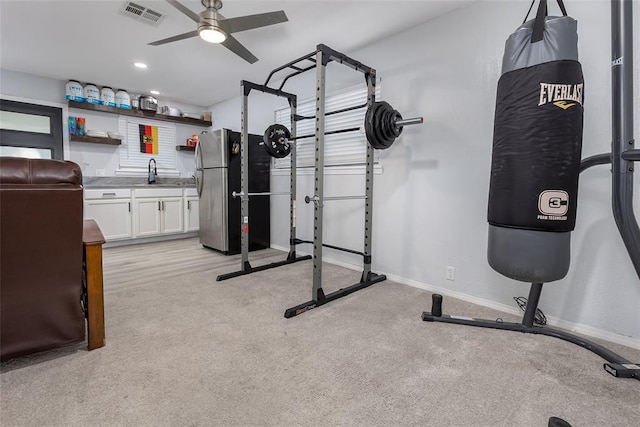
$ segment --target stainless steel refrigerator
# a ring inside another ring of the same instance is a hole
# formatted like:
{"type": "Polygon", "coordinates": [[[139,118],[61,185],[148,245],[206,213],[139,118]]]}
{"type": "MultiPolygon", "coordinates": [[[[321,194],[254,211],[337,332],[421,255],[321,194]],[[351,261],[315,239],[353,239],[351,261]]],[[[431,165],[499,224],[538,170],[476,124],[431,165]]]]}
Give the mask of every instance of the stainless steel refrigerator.
{"type": "MultiPolygon", "coordinates": [[[[241,243],[240,198],[232,198],[232,192],[241,192],[240,161],[241,134],[224,128],[216,131],[201,134],[196,149],[196,183],[199,199],[199,238],[202,245],[229,255],[240,253],[241,243]]],[[[252,197],[249,202],[249,250],[267,249],[270,245],[270,197],[252,197]]],[[[249,163],[249,192],[269,192],[269,187],[271,158],[259,144],[263,138],[257,135],[249,135],[248,159],[249,163]]]]}

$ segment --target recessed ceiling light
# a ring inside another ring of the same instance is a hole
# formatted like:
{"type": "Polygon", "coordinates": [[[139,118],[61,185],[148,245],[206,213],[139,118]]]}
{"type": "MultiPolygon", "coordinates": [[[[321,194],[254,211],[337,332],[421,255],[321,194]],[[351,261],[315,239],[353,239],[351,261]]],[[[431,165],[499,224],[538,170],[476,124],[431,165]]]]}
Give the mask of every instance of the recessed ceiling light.
{"type": "Polygon", "coordinates": [[[155,90],[151,90],[150,93],[154,95],[159,95],[160,93],[160,92],[155,90]]]}
{"type": "Polygon", "coordinates": [[[134,66],[141,69],[145,69],[147,68],[147,64],[140,62],[136,62],[135,61],[134,66]]]}

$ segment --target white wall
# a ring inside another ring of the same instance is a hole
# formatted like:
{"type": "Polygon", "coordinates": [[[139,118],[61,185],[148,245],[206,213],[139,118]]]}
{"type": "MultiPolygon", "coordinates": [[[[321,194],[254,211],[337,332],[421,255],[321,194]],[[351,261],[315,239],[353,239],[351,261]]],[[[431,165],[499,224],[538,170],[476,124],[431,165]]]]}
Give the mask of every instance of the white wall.
{"type": "MultiPolygon", "coordinates": [[[[273,123],[274,113],[277,103],[277,98],[258,91],[252,90],[249,96],[248,103],[248,129],[249,133],[262,135],[267,127],[273,123]]],[[[212,128],[215,129],[225,128],[240,132],[241,130],[241,97],[239,96],[209,107],[212,112],[212,128]]],[[[240,87],[238,84],[238,93],[240,93],[240,87]]]]}
{"type": "MultiPolygon", "coordinates": [[[[421,126],[407,127],[391,149],[379,153],[384,174],[375,176],[373,269],[402,282],[458,296],[498,308],[517,310],[512,296],[527,296],[529,285],[508,279],[493,271],[486,262],[487,230],[486,216],[496,90],[505,39],[522,21],[530,2],[482,1],[357,51],[344,53],[376,69],[382,80],[382,97],[407,117],[422,115],[426,122],[421,126]],[[455,281],[445,280],[446,266],[456,267],[455,281]]],[[[599,166],[584,172],[580,182],[578,220],[572,243],[572,265],[567,278],[545,286],[540,306],[553,323],[640,348],[640,283],[615,226],[611,210],[611,178],[608,166],[599,166]]],[[[609,151],[611,138],[610,47],[610,2],[569,0],[565,3],[570,14],[578,20],[580,57],[584,69],[586,94],[583,157],[609,151]]],[[[325,242],[361,250],[363,232],[362,203],[327,204],[324,210],[325,242]]],[[[288,200],[272,199],[272,244],[277,247],[288,247],[288,200]]],[[[363,194],[363,175],[329,175],[325,177],[325,194],[363,194]]],[[[214,117],[239,127],[240,102],[238,98],[214,106],[214,117]]],[[[356,72],[342,73],[332,63],[326,72],[329,88],[349,86],[361,78],[356,72]]],[[[284,88],[303,97],[313,93],[316,79],[312,72],[284,88]]],[[[298,202],[298,237],[311,238],[311,208],[298,202]]],[[[274,119],[271,109],[251,118],[250,123],[258,134],[274,119]]],[[[312,175],[300,174],[298,199],[313,192],[312,175]]],[[[326,250],[324,258],[361,266],[359,258],[326,250]]],[[[272,191],[287,191],[288,176],[276,175],[272,177],[272,191]]],[[[635,81],[636,117],[640,114],[640,87],[637,54],[635,81]]],[[[634,10],[636,33],[640,33],[640,7],[634,10]]],[[[640,217],[640,191],[636,191],[636,215],[640,217]]],[[[346,284],[324,284],[328,292],[346,284]]],[[[424,300],[424,309],[430,309],[430,301],[424,300]]],[[[636,120],[635,134],[640,134],[636,120]]]]}
{"type": "MultiPolygon", "coordinates": [[[[109,131],[118,131],[118,116],[114,114],[107,114],[83,110],[69,109],[65,100],[65,81],[47,78],[0,68],[0,95],[4,98],[46,105],[51,105],[63,108],[63,139],[65,159],[74,161],[80,165],[85,176],[97,176],[97,170],[105,170],[105,176],[114,176],[119,166],[119,146],[75,142],[69,143],[67,124],[68,115],[86,117],[86,129],[109,131]]],[[[176,168],[179,172],[181,177],[191,177],[195,171],[194,153],[188,152],[176,152],[176,168]]],[[[187,138],[209,128],[176,123],[176,145],[184,145],[187,138]]],[[[208,110],[202,107],[166,101],[160,98],[159,105],[170,105],[187,112],[199,112],[208,110]]]]}

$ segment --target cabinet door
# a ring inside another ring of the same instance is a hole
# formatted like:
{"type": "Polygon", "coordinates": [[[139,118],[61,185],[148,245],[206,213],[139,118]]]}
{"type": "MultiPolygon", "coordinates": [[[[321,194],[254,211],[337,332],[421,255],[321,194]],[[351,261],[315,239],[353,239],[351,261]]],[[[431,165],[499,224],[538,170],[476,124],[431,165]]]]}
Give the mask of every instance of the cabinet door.
{"type": "Polygon", "coordinates": [[[184,231],[187,232],[198,231],[199,227],[199,201],[198,197],[186,197],[185,210],[184,216],[185,220],[185,226],[184,231]]]}
{"type": "Polygon", "coordinates": [[[161,234],[161,203],[159,198],[140,198],[135,200],[134,221],[135,219],[135,237],[139,237],[152,236],[161,234]]]}
{"type": "Polygon", "coordinates": [[[85,201],[84,218],[95,220],[107,241],[122,239],[128,239],[132,237],[132,219],[130,199],[110,199],[108,200],[91,200],[85,201]]]}
{"type": "Polygon", "coordinates": [[[183,204],[182,206],[183,198],[181,197],[177,197],[173,198],[165,198],[161,199],[162,213],[162,233],[179,233],[183,232],[183,204]]]}

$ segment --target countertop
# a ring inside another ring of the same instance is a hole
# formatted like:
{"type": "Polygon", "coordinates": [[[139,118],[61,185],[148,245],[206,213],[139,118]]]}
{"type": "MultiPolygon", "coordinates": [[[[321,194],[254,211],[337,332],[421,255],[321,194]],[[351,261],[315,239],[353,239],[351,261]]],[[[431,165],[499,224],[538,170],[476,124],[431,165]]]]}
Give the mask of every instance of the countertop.
{"type": "Polygon", "coordinates": [[[83,186],[86,188],[152,188],[156,187],[161,188],[195,188],[195,178],[165,178],[157,177],[155,183],[149,185],[147,177],[89,177],[85,176],[83,179],[83,186]]]}

